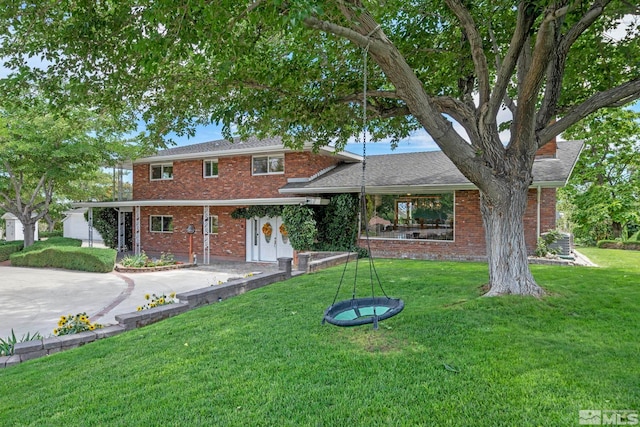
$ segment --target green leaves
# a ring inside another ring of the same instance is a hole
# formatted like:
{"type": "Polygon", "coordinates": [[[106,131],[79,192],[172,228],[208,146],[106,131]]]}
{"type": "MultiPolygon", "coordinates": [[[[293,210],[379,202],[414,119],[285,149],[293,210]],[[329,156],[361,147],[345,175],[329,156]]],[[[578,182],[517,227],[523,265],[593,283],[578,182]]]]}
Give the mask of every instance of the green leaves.
{"type": "Polygon", "coordinates": [[[316,222],[313,210],[307,206],[287,205],[282,208],[282,213],[283,221],[288,232],[290,241],[293,248],[298,251],[311,249],[317,234],[316,222]]]}
{"type": "Polygon", "coordinates": [[[577,238],[593,244],[599,240],[626,237],[629,227],[640,225],[640,142],[638,138],[640,134],[640,114],[626,109],[606,109],[594,115],[568,131],[565,137],[585,140],[585,145],[568,186],[561,192],[575,208],[571,212],[571,220],[574,225],[574,232],[577,238]]]}

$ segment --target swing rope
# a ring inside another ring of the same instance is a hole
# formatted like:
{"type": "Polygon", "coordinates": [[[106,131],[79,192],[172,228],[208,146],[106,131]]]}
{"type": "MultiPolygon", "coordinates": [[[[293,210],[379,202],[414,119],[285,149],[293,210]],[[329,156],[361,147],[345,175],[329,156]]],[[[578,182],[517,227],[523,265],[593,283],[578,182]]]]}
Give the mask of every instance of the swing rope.
{"type": "MultiPolygon", "coordinates": [[[[367,126],[368,122],[367,117],[367,99],[368,77],[368,68],[367,61],[368,57],[369,43],[366,46],[363,50],[363,98],[362,127],[363,131],[362,138],[363,150],[362,159],[362,169],[360,199],[359,208],[362,216],[356,219],[356,226],[354,227],[353,240],[357,239],[358,230],[362,219],[365,225],[365,233],[369,258],[369,262],[371,293],[371,297],[375,299],[375,295],[374,276],[384,296],[388,299],[390,299],[382,286],[371,252],[368,225],[368,219],[366,205],[366,162],[367,156],[366,152],[367,126]]],[[[343,269],[339,285],[333,299],[332,306],[336,303],[344,279],[351,254],[349,254],[343,269]]],[[[357,254],[356,255],[354,278],[352,293],[352,301],[356,300],[357,292],[357,282],[359,262],[359,258],[357,254]]],[[[373,310],[374,319],[377,319],[376,309],[374,305],[373,310]]],[[[374,30],[369,33],[370,36],[381,27],[377,26],[374,30]]],[[[377,320],[373,322],[377,325],[377,320]]]]}

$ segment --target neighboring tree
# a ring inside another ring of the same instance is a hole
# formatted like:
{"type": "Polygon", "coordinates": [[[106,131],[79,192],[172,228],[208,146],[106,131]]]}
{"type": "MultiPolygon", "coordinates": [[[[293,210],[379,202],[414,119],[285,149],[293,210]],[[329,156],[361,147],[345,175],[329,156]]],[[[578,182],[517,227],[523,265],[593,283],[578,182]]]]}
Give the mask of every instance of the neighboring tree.
{"type": "Polygon", "coordinates": [[[72,208],[71,203],[75,201],[96,201],[113,200],[113,182],[112,174],[106,172],[102,169],[97,169],[94,171],[89,171],[84,179],[66,183],[66,185],[55,192],[47,213],[43,218],[46,222],[48,231],[50,232],[60,225],[65,216],[64,213],[72,208]]]}
{"type": "Polygon", "coordinates": [[[630,225],[634,227],[640,224],[640,114],[626,109],[604,109],[568,130],[564,136],[570,138],[585,139],[585,146],[568,185],[560,193],[573,207],[570,213],[570,219],[575,238],[591,244],[604,239],[628,238],[630,225]]]}
{"type": "Polygon", "coordinates": [[[419,0],[407,2],[363,2],[359,0],[311,1],[258,0],[251,2],[138,1],[50,3],[47,7],[18,0],[6,0],[0,13],[1,56],[16,73],[4,87],[9,92],[23,81],[21,77],[37,79],[57,102],[92,102],[115,113],[141,111],[152,136],[159,138],[172,131],[192,133],[197,123],[221,122],[228,137],[235,125],[241,136],[282,134],[287,145],[298,148],[305,141],[343,146],[349,138],[362,132],[363,62],[366,57],[368,130],[373,140],[389,137],[394,143],[420,127],[426,130],[461,172],[479,188],[490,274],[489,295],[512,294],[543,295],[528,267],[523,221],[536,150],[569,127],[602,107],[625,104],[640,97],[640,48],[633,24],[624,38],[608,38],[606,31],[618,27],[623,14],[639,14],[633,2],[604,0],[581,2],[541,0],[475,2],[419,0]],[[507,107],[513,116],[508,143],[501,141],[498,114],[507,107]],[[48,61],[45,69],[29,69],[28,58],[39,55],[48,61]],[[72,80],[72,89],[56,90],[72,80]],[[457,131],[450,119],[454,119],[465,131],[457,131]]]}
{"type": "Polygon", "coordinates": [[[29,247],[34,241],[35,224],[49,213],[50,207],[56,193],[70,195],[74,184],[93,177],[96,170],[111,159],[118,150],[127,151],[126,144],[120,140],[116,141],[106,125],[110,121],[105,121],[87,109],[75,108],[65,112],[65,116],[53,114],[44,100],[34,100],[28,104],[11,104],[6,99],[4,105],[0,105],[0,117],[5,125],[4,132],[0,136],[0,207],[16,216],[24,225],[24,245],[29,247]]]}

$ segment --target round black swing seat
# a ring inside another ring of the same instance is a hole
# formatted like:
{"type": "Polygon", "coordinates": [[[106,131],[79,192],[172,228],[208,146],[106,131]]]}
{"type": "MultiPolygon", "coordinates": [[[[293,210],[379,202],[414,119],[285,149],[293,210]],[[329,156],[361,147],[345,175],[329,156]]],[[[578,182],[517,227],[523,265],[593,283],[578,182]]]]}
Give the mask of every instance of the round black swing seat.
{"type": "Polygon", "coordinates": [[[340,301],[330,306],[325,312],[323,320],[331,324],[338,326],[356,326],[375,322],[384,320],[396,315],[402,311],[404,307],[403,300],[384,297],[366,297],[340,301]]]}

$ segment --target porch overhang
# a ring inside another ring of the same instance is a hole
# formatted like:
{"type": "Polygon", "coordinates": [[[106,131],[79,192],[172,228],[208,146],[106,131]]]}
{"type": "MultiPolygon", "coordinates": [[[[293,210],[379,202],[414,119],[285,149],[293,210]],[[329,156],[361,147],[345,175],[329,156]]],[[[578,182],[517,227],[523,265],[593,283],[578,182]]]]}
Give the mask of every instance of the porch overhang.
{"type": "Polygon", "coordinates": [[[144,207],[175,206],[244,206],[267,205],[327,205],[330,200],[319,197],[282,197],[280,198],[262,198],[240,199],[214,199],[204,200],[200,199],[194,200],[137,200],[117,201],[95,202],[81,202],[71,203],[74,208],[124,208],[136,206],[144,207]]]}

